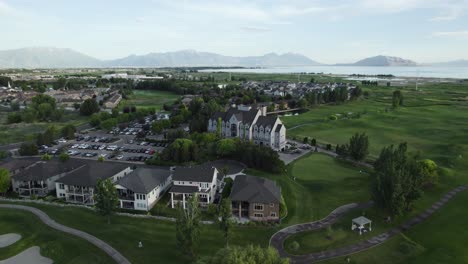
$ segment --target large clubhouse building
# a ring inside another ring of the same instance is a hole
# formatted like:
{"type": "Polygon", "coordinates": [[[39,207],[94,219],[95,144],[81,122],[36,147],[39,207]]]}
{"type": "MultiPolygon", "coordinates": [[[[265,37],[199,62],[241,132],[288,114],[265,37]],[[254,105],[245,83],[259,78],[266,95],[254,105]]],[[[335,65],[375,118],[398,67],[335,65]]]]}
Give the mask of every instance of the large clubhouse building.
{"type": "Polygon", "coordinates": [[[236,108],[231,108],[226,112],[217,112],[208,120],[208,132],[217,132],[218,128],[218,122],[221,121],[221,133],[224,138],[239,138],[246,141],[251,141],[255,144],[260,145],[267,146],[277,151],[282,151],[285,149],[286,141],[286,129],[279,118],[276,116],[268,116],[266,112],[266,107],[254,108],[246,106],[240,106],[236,108]]]}

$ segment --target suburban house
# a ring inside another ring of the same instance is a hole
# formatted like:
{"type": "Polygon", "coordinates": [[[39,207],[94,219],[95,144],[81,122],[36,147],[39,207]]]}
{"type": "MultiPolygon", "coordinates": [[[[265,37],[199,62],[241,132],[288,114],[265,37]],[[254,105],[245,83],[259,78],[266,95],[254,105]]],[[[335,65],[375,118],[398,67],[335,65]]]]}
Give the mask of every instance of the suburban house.
{"type": "Polygon", "coordinates": [[[281,196],[281,189],[274,181],[259,177],[244,175],[238,175],[234,180],[230,196],[232,203],[232,212],[234,216],[241,218],[247,218],[254,221],[279,221],[279,215],[281,196]]]}
{"type": "Polygon", "coordinates": [[[55,182],[57,198],[61,198],[68,202],[89,205],[94,205],[94,189],[99,179],[106,179],[110,178],[114,183],[125,176],[132,171],[129,164],[110,162],[87,161],[85,165],[69,173],[55,182]]]}
{"type": "Polygon", "coordinates": [[[175,208],[178,203],[185,209],[187,204],[187,200],[194,195],[198,195],[200,206],[205,207],[214,202],[217,189],[218,176],[219,172],[215,167],[199,165],[198,166],[176,167],[172,178],[173,184],[169,192],[171,195],[171,207],[175,208]]]}
{"type": "Polygon", "coordinates": [[[154,206],[170,185],[172,181],[172,171],[169,169],[143,167],[139,167],[117,181],[116,186],[119,196],[120,204],[120,208],[138,210],[149,211],[154,206]]]}
{"type": "Polygon", "coordinates": [[[215,112],[208,122],[208,132],[217,132],[218,126],[218,121],[221,121],[221,133],[224,138],[239,138],[246,141],[251,141],[258,145],[267,146],[277,151],[282,151],[285,149],[286,141],[286,128],[277,116],[268,116],[266,112],[266,107],[254,108],[246,106],[240,106],[237,108],[231,108],[226,112],[215,112]]]}
{"type": "Polygon", "coordinates": [[[77,160],[69,160],[65,162],[62,162],[58,160],[51,160],[49,161],[39,161],[23,169],[12,176],[12,186],[14,191],[18,193],[20,197],[27,198],[34,196],[42,197],[47,195],[51,191],[55,190],[55,182],[70,173],[72,173],[78,170],[84,166],[84,162],[77,160]]]}

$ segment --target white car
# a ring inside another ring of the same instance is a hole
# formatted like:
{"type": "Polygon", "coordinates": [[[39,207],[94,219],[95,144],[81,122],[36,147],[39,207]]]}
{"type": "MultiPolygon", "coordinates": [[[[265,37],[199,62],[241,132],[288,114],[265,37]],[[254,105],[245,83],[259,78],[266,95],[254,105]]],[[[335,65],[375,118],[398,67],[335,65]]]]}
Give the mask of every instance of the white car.
{"type": "Polygon", "coordinates": [[[79,145],[78,144],[74,144],[70,147],[73,149],[77,148],[79,145]]]}
{"type": "Polygon", "coordinates": [[[64,139],[62,138],[58,140],[58,143],[64,143],[68,142],[64,139]]]}
{"type": "Polygon", "coordinates": [[[99,148],[99,150],[104,150],[106,147],[106,145],[101,145],[99,148]]]}
{"type": "Polygon", "coordinates": [[[119,160],[123,159],[123,155],[119,155],[115,158],[118,160],[119,160]]]}

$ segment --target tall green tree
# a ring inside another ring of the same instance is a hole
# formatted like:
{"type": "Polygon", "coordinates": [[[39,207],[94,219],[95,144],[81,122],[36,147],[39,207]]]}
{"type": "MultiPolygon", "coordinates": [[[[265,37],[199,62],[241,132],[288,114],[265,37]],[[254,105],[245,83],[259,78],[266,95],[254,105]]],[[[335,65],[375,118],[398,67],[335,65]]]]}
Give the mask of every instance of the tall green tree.
{"type": "Polygon", "coordinates": [[[178,211],[178,216],[176,220],[176,235],[177,245],[182,251],[185,254],[193,259],[197,258],[196,257],[196,250],[198,246],[200,233],[201,224],[200,222],[201,218],[201,214],[200,209],[198,203],[198,195],[193,195],[188,201],[185,209],[179,206],[178,211]]]}
{"type": "Polygon", "coordinates": [[[361,161],[365,159],[365,158],[369,153],[369,143],[368,136],[364,133],[358,134],[360,133],[357,133],[351,137],[349,143],[349,145],[347,151],[350,157],[354,159],[354,160],[361,161]]]}
{"type": "Polygon", "coordinates": [[[64,126],[61,131],[62,137],[66,138],[66,139],[70,140],[75,138],[76,127],[74,125],[70,124],[69,124],[65,126],[64,126]]]}
{"type": "Polygon", "coordinates": [[[8,190],[10,186],[10,173],[7,169],[3,168],[0,168],[0,193],[4,195],[5,195],[8,190]]]}
{"type": "Polygon", "coordinates": [[[110,179],[104,179],[106,180],[99,179],[96,186],[95,190],[94,199],[96,204],[96,208],[99,213],[107,218],[108,225],[110,224],[111,218],[118,206],[119,202],[118,194],[116,189],[114,185],[110,179]]]}
{"type": "Polygon", "coordinates": [[[233,223],[232,218],[232,207],[231,200],[228,198],[224,199],[222,199],[221,205],[219,211],[219,222],[220,228],[224,234],[225,244],[227,248],[229,244],[229,239],[233,223]]]}
{"type": "Polygon", "coordinates": [[[373,200],[381,207],[387,210],[394,215],[402,215],[406,211],[410,210],[413,202],[421,196],[422,192],[422,181],[421,172],[414,159],[409,158],[406,153],[407,149],[406,143],[402,143],[396,148],[393,146],[383,148],[379,157],[374,164],[374,171],[371,184],[373,200]]]}
{"type": "Polygon", "coordinates": [[[398,108],[398,107],[403,105],[403,95],[401,91],[399,90],[395,90],[392,95],[392,105],[394,108],[398,108]]]}
{"type": "Polygon", "coordinates": [[[89,116],[95,113],[99,112],[100,109],[98,103],[93,99],[87,99],[81,104],[80,109],[80,114],[85,116],[89,116]]]}

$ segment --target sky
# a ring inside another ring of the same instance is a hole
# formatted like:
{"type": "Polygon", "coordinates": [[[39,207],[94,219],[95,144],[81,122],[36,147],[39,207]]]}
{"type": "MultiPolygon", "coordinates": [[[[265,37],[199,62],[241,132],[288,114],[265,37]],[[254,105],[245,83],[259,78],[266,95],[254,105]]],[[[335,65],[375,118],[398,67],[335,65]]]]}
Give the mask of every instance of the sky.
{"type": "Polygon", "coordinates": [[[377,55],[397,56],[423,63],[468,59],[468,0],[260,0],[220,0],[216,1],[202,0],[136,0],[132,1],[114,0],[84,0],[74,1],[52,0],[0,0],[0,50],[39,46],[69,48],[100,59],[113,59],[135,54],[140,55],[152,52],[165,52],[190,49],[235,56],[261,55],[272,52],[279,53],[293,52],[302,54],[321,63],[346,63],[377,55]]]}

